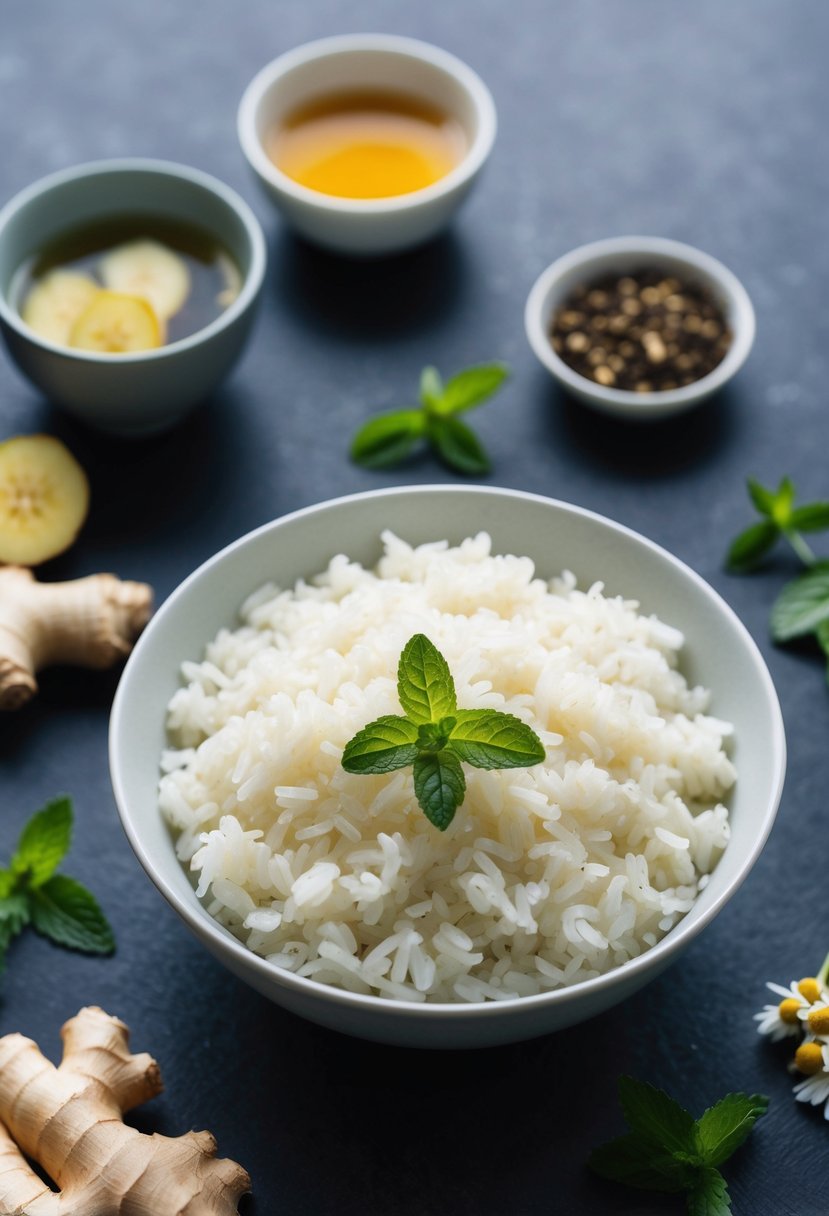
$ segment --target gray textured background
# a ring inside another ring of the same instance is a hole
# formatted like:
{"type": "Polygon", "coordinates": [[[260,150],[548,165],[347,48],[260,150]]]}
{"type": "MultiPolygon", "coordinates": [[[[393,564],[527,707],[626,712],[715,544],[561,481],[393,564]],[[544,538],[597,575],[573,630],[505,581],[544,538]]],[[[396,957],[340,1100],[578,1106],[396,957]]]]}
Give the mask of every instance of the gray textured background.
{"type": "Polygon", "coordinates": [[[90,1001],[122,1016],[161,1062],[168,1092],[134,1118],[139,1127],[171,1133],[206,1125],[255,1178],[244,1213],[492,1216],[558,1213],[680,1213],[682,1204],[600,1184],[582,1168],[589,1147],[620,1129],[614,1081],[623,1070],[662,1084],[697,1112],[733,1087],[769,1093],[772,1111],[728,1170],[735,1211],[746,1216],[818,1216],[828,1210],[827,1131],[818,1113],[793,1104],[785,1054],[758,1041],[750,1015],[765,1001],[764,983],[814,971],[829,946],[826,887],[829,707],[819,659],[808,650],[778,652],[767,643],[767,606],[794,563],[782,554],[765,575],[736,580],[720,569],[728,536],[750,518],[742,483],[749,472],[768,482],[790,472],[806,496],[829,496],[826,462],[829,165],[825,138],[828,7],[820,0],[699,0],[690,7],[658,0],[422,1],[417,7],[366,0],[118,5],[5,0],[0,39],[0,202],[46,172],[90,158],[157,154],[209,170],[244,192],[266,225],[271,261],[263,308],[246,358],[208,407],[167,438],[131,446],[104,440],[60,417],[0,358],[0,437],[43,429],[63,436],[91,473],[94,511],[79,544],[44,572],[55,579],[109,569],[154,583],[159,600],[214,550],[267,519],[328,496],[388,484],[452,479],[428,457],[382,476],[354,468],[345,456],[349,434],[370,411],[407,400],[426,361],[450,372],[469,362],[504,357],[515,369],[510,386],[474,418],[495,456],[494,483],[550,494],[605,513],[661,542],[710,580],[742,617],[765,652],[784,707],[790,746],[789,776],[776,831],[745,887],[675,968],[624,1006],[588,1024],[535,1043],[467,1055],[425,1055],[353,1042],[293,1019],[234,981],[191,939],[141,873],[118,826],[108,780],[105,728],[115,677],[52,673],[35,707],[0,723],[0,855],[6,855],[26,815],[60,789],[75,795],[78,826],[69,869],[97,891],[118,932],[119,952],[111,961],[66,955],[30,933],[13,946],[0,998],[0,1032],[22,1030],[56,1053],[60,1022],[90,1001]],[[489,169],[452,232],[428,248],[393,262],[357,266],[316,253],[287,236],[250,180],[235,141],[235,105],[249,77],[273,55],[314,36],[374,28],[424,37],[464,56],[492,87],[501,129],[489,169]],[[524,297],[536,275],[551,259],[585,240],[636,231],[689,240],[724,260],[744,281],[759,313],[757,348],[735,385],[697,415],[642,430],[602,420],[563,400],[528,351],[521,326],[524,297]]]}

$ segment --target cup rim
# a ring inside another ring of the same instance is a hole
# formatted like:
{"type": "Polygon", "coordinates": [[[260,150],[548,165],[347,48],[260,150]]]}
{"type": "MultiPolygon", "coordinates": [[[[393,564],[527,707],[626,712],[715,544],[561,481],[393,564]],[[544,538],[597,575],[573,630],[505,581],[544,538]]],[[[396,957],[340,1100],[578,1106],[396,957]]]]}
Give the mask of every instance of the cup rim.
{"type": "Polygon", "coordinates": [[[478,74],[454,54],[425,41],[400,35],[372,33],[332,36],[307,42],[284,53],[264,66],[248,84],[240,101],[237,116],[237,134],[245,157],[258,176],[274,189],[295,201],[322,211],[348,215],[367,215],[406,211],[445,196],[472,179],[485,162],[491,150],[497,131],[496,109],[490,90],[478,74]],[[381,55],[402,55],[428,64],[450,77],[464,89],[478,116],[478,131],[462,159],[450,172],[429,186],[402,194],[370,199],[350,198],[326,194],[302,185],[280,170],[267,155],[257,131],[257,119],[261,104],[275,83],[296,67],[330,58],[365,51],[381,55]]]}
{"type": "Polygon", "coordinates": [[[607,411],[615,414],[645,417],[677,412],[714,393],[736,374],[746,361],[755,339],[756,319],[750,297],[739,279],[722,262],[698,248],[669,238],[633,235],[607,238],[579,246],[558,258],[539,275],[528,294],[524,315],[526,336],[536,357],[564,386],[583,399],[589,399],[607,411]],[[722,361],[704,377],[680,388],[642,393],[602,386],[572,369],[554,350],[547,333],[545,313],[551,292],[566,273],[581,268],[587,281],[590,277],[592,267],[610,254],[640,254],[657,263],[665,257],[682,262],[691,273],[702,273],[716,282],[726,299],[734,338],[722,361]]]}
{"type": "Polygon", "coordinates": [[[774,823],[782,793],[786,767],[786,743],[782,712],[772,678],[757,644],[736,613],[711,585],[679,558],[640,533],[597,512],[539,494],[502,487],[476,485],[428,484],[415,486],[397,486],[340,496],[296,510],[251,530],[207,559],[175,588],[153,618],[128,659],[114,697],[110,719],[108,749],[111,781],[121,824],[137,858],[152,883],[194,934],[236,974],[253,974],[261,981],[335,1005],[349,1007],[396,1020],[415,1017],[429,1019],[499,1018],[544,1005],[565,1005],[587,993],[606,992],[624,985],[631,976],[664,965],[705,928],[735,894],[756,863],[774,823]],[[551,991],[494,1002],[457,1003],[439,1002],[399,1002],[373,994],[356,993],[278,969],[251,951],[212,918],[201,903],[186,901],[159,871],[142,841],[139,816],[134,817],[120,758],[123,745],[122,719],[132,673],[140,669],[146,639],[176,602],[187,595],[192,586],[235,553],[299,519],[334,510],[357,501],[371,500],[381,505],[384,498],[404,493],[417,496],[435,493],[479,496],[483,500],[503,497],[544,504],[593,521],[645,547],[692,582],[738,632],[756,668],[767,699],[773,724],[769,745],[774,756],[773,781],[756,825],[757,833],[734,873],[712,904],[700,913],[698,900],[669,934],[638,956],[597,977],[551,991]]]}
{"type": "Polygon", "coordinates": [[[176,162],[153,158],[113,158],[87,162],[47,175],[19,191],[0,210],[0,245],[4,240],[9,222],[34,201],[75,181],[131,172],[184,180],[217,197],[236,214],[242,223],[250,249],[250,266],[236,300],[207,325],[175,341],[147,351],[123,352],[101,352],[81,350],[59,344],[42,337],[22,320],[22,315],[10,304],[5,292],[0,291],[0,319],[23,338],[44,349],[76,362],[125,365],[159,361],[209,341],[247,311],[259,293],[265,275],[267,259],[265,238],[261,226],[250,207],[238,193],[219,179],[201,170],[176,162]]]}

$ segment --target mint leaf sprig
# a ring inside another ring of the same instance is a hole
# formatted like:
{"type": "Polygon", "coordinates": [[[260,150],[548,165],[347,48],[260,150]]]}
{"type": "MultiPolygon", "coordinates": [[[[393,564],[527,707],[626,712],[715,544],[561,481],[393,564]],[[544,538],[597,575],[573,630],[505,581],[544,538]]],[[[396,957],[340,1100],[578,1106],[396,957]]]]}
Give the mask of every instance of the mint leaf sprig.
{"type": "Polygon", "coordinates": [[[93,895],[77,880],[56,872],[70,845],[73,819],[72,802],[67,796],[61,796],[49,802],[29,820],[22,832],[15,852],[7,868],[0,870],[0,971],[4,968],[7,948],[16,935],[29,925],[56,944],[86,953],[109,954],[116,948],[112,930],[93,895]]]}
{"type": "Polygon", "coordinates": [[[819,501],[798,506],[794,504],[796,492],[791,478],[784,477],[774,492],[750,477],[747,483],[749,495],[762,519],[738,535],[728,550],[727,567],[737,574],[755,569],[781,539],[786,540],[806,568],[802,574],[785,585],[772,606],[770,623],[773,640],[783,643],[813,634],[827,660],[827,679],[829,679],[829,561],[818,559],[802,534],[829,530],[829,502],[819,501]]]}
{"type": "Polygon", "coordinates": [[[604,1178],[642,1189],[668,1193],[686,1192],[688,1216],[729,1216],[731,1206],[726,1184],[719,1168],[747,1138],[758,1118],[765,1114],[769,1103],[763,1095],[728,1094],[696,1120],[689,1112],[662,1090],[630,1077],[621,1076],[618,1083],[619,1099],[631,1132],[595,1149],[588,1160],[589,1168],[604,1178]]]}
{"type": "Polygon", "coordinates": [[[420,442],[428,442],[447,465],[459,473],[470,475],[484,474],[492,468],[489,456],[474,431],[457,417],[459,413],[476,408],[496,392],[508,375],[508,366],[502,362],[470,367],[456,374],[445,385],[435,367],[424,367],[420,378],[419,406],[385,413],[371,419],[360,428],[352,440],[350,454],[354,461],[370,468],[384,468],[397,464],[408,456],[420,442]]]}
{"type": "Polygon", "coordinates": [[[754,568],[768,554],[781,538],[787,541],[804,564],[811,567],[817,560],[801,534],[829,530],[829,502],[821,501],[795,506],[795,486],[789,477],[784,477],[776,490],[770,490],[751,477],[747,479],[749,497],[762,519],[740,533],[731,544],[727,557],[728,567],[735,572],[745,572],[754,568]]]}
{"type": "Polygon", "coordinates": [[[461,761],[483,769],[530,767],[545,758],[545,748],[533,729],[513,715],[492,709],[459,710],[454,681],[445,658],[424,634],[416,634],[405,644],[398,666],[398,695],[405,716],[385,715],[369,723],[350,740],[343,751],[342,767],[352,774],[383,774],[412,765],[416,799],[429,820],[440,832],[447,829],[464,798],[466,783],[461,761]]]}

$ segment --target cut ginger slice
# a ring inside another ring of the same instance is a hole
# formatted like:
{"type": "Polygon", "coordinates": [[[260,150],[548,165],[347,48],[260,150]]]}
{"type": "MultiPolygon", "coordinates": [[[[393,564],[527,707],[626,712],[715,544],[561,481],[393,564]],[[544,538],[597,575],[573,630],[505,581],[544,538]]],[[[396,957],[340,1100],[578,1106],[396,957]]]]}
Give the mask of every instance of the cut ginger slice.
{"type": "Polygon", "coordinates": [[[62,442],[50,435],[16,436],[0,444],[0,562],[26,566],[37,565],[62,552],[71,545],[87,516],[89,504],[89,485],[83,470],[62,442]]]}
{"type": "Polygon", "coordinates": [[[138,352],[159,347],[163,340],[161,326],[150,304],[144,298],[101,290],[74,323],[70,335],[70,346],[77,349],[106,353],[138,352]]]}
{"type": "Polygon", "coordinates": [[[99,286],[87,275],[73,271],[54,270],[35,283],[27,295],[21,313],[22,319],[40,336],[58,345],[67,345],[73,325],[99,292],[99,286]]]}

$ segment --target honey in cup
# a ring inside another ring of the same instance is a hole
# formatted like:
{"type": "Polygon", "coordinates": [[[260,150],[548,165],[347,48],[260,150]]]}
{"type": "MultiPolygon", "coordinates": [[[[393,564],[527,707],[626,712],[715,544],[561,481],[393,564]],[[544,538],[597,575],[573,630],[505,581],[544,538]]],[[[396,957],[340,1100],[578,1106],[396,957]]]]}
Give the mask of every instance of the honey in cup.
{"type": "Polygon", "coordinates": [[[269,135],[264,146],[275,166],[296,182],[319,193],[351,199],[376,199],[402,195],[426,188],[447,175],[460,163],[468,149],[467,136],[459,120],[423,99],[392,92],[363,90],[324,95],[292,111],[269,135]]]}

